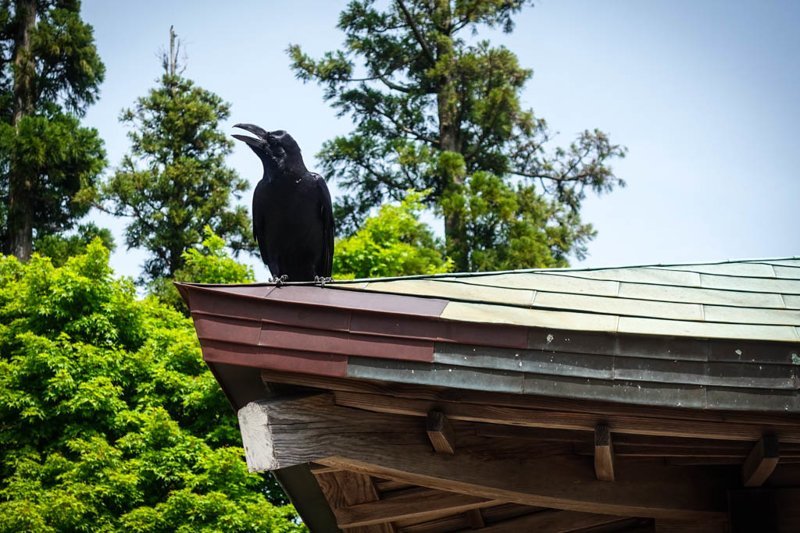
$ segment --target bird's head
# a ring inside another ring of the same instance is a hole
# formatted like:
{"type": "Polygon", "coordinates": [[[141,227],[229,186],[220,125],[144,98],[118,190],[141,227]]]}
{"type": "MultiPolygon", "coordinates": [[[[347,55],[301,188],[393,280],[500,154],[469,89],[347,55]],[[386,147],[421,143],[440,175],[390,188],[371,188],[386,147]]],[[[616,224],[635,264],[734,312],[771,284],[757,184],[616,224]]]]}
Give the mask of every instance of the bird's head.
{"type": "Polygon", "coordinates": [[[296,173],[301,173],[306,171],[299,145],[285,130],[267,131],[255,125],[239,123],[233,127],[244,129],[257,137],[233,134],[233,137],[246,143],[261,160],[264,166],[265,175],[269,180],[283,172],[296,173]]]}

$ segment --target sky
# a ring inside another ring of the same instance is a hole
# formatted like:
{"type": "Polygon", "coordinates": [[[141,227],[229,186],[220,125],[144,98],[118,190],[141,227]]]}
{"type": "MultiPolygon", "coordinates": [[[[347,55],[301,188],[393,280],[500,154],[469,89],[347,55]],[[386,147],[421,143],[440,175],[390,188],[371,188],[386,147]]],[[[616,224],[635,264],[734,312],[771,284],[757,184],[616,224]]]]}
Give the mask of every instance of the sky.
{"type": "MultiPolygon", "coordinates": [[[[697,262],[800,255],[800,140],[800,2],[792,0],[645,0],[540,0],[516,16],[514,33],[483,32],[478,35],[509,47],[534,74],[522,96],[523,104],[548,122],[557,135],[552,146],[567,146],[582,130],[598,128],[608,133],[612,142],[627,146],[628,156],[611,164],[628,187],[586,201],[581,215],[599,231],[584,261],[572,260],[573,266],[586,267],[697,262]]],[[[231,118],[221,126],[232,134],[235,122],[250,122],[269,130],[286,129],[298,140],[310,170],[320,167],[314,157],[325,140],[351,131],[351,120],[339,117],[323,100],[321,87],[296,80],[285,51],[289,44],[300,44],[313,58],[342,46],[342,34],[335,26],[344,2],[301,0],[228,0],[139,0],[135,2],[83,0],[82,18],[94,27],[97,47],[107,70],[98,103],[89,108],[84,123],[97,129],[105,141],[111,173],[129,148],[126,128],[117,121],[121,112],[154,87],[161,71],[159,52],[167,46],[169,27],[173,24],[187,54],[185,76],[232,104],[231,118]]],[[[114,231],[118,246],[111,264],[122,275],[139,276],[146,253],[124,248],[124,221],[94,212],[92,219],[114,231]]],[[[260,162],[244,144],[238,142],[227,163],[254,186],[262,174],[260,162]]],[[[269,276],[258,258],[251,259],[259,281],[269,276]]],[[[249,205],[252,188],[241,200],[249,205]]]]}

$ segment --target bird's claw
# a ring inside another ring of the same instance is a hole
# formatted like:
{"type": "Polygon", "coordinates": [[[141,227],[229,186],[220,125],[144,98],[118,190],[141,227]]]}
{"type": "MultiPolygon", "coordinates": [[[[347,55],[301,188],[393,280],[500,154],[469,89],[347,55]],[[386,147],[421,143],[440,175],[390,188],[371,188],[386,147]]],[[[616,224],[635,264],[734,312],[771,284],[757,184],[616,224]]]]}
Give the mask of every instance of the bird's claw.
{"type": "Polygon", "coordinates": [[[319,285],[322,289],[328,283],[332,282],[334,278],[330,277],[327,277],[315,276],[314,281],[315,284],[319,284],[319,285]]]}
{"type": "Polygon", "coordinates": [[[269,279],[269,283],[274,283],[277,287],[281,287],[288,279],[288,275],[282,275],[278,277],[272,277],[269,279]]]}

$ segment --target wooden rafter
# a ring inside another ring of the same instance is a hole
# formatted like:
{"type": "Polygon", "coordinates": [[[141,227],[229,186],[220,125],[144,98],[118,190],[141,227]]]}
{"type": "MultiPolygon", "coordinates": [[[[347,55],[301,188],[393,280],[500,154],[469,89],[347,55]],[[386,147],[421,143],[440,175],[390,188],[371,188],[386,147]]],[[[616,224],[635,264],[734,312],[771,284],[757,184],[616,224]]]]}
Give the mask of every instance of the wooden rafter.
{"type": "MultiPolygon", "coordinates": [[[[339,527],[344,527],[339,516],[343,509],[350,509],[363,505],[369,505],[379,501],[379,496],[370,476],[353,472],[340,471],[317,474],[316,479],[336,517],[339,527]]],[[[394,527],[385,521],[373,521],[365,524],[355,524],[360,527],[360,533],[394,533],[394,527]]]]}
{"type": "MultiPolygon", "coordinates": [[[[376,412],[422,417],[426,417],[428,412],[435,408],[441,410],[449,419],[496,424],[540,428],[548,428],[583,431],[593,431],[602,418],[596,414],[527,409],[489,405],[468,404],[463,402],[449,402],[395,397],[383,395],[343,391],[335,391],[335,398],[338,405],[376,412]]],[[[736,423],[652,418],[646,416],[619,415],[605,417],[609,426],[615,433],[688,438],[742,441],[754,441],[761,437],[762,428],[756,425],[736,423]]],[[[779,429],[782,441],[800,443],[800,427],[779,429]]]]}
{"type": "Polygon", "coordinates": [[[570,511],[548,510],[530,514],[479,530],[485,533],[498,533],[512,531],[545,531],[554,533],[575,531],[624,521],[628,518],[597,514],[570,511]]]}
{"type": "Polygon", "coordinates": [[[454,514],[494,505],[500,502],[478,497],[423,488],[413,490],[401,495],[388,497],[375,501],[347,507],[343,507],[334,510],[338,525],[342,528],[350,528],[413,519],[420,520],[445,514],[454,514]]]}

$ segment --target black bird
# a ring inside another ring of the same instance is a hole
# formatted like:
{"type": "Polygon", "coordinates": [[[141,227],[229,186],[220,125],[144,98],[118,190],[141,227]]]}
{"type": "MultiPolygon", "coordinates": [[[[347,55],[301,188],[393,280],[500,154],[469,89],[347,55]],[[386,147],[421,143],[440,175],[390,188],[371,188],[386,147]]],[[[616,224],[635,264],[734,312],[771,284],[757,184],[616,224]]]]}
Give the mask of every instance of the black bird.
{"type": "Polygon", "coordinates": [[[259,246],[261,257],[275,279],[279,281],[322,281],[331,277],[334,240],[334,225],[330,193],[322,176],[307,170],[297,143],[286,131],[280,130],[270,132],[251,124],[237,124],[233,127],[242,128],[257,137],[233,134],[233,137],[246,143],[262,161],[264,170],[263,176],[255,188],[253,199],[253,232],[259,246]]]}

